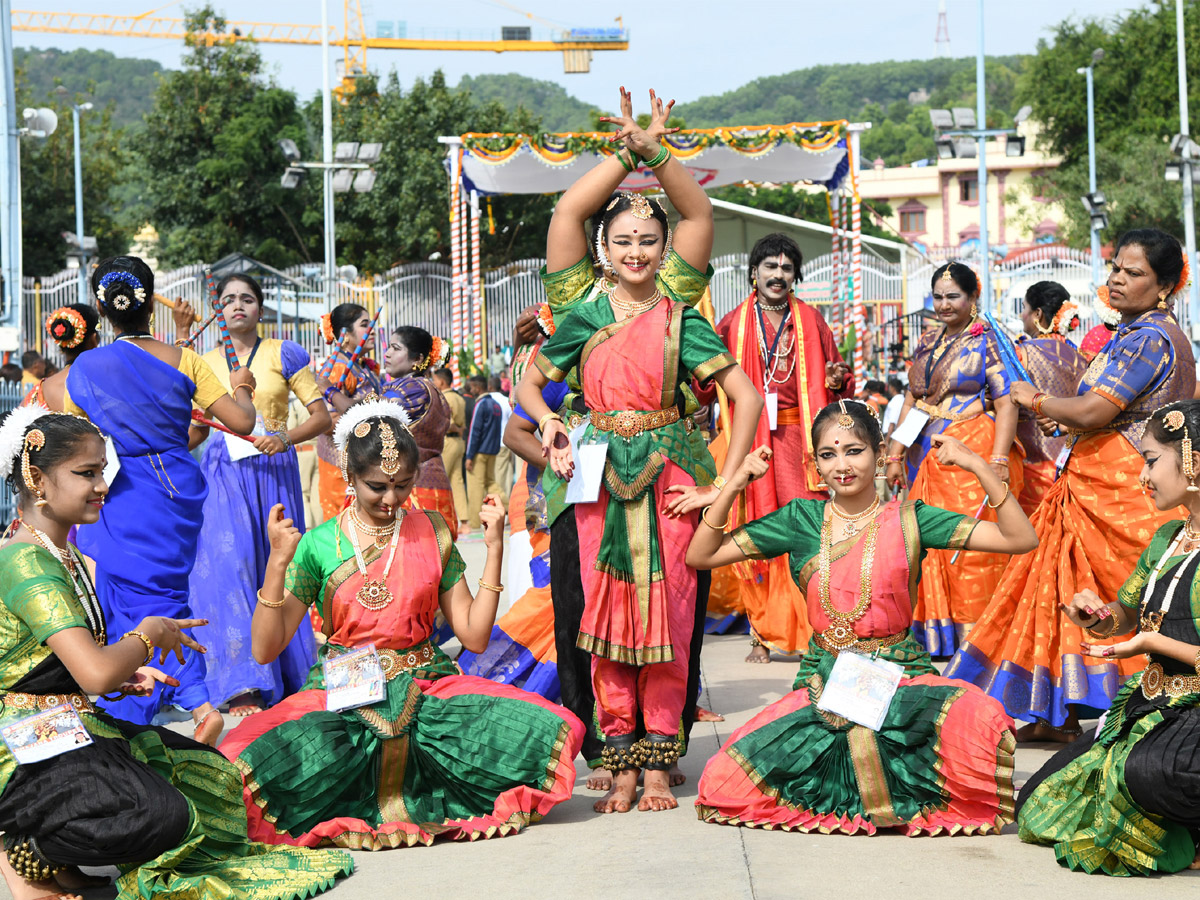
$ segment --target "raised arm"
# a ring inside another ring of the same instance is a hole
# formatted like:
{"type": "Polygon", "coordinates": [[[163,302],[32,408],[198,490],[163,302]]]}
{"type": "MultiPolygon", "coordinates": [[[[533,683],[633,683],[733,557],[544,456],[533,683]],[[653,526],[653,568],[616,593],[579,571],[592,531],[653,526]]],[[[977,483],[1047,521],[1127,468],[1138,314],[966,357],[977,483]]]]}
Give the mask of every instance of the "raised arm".
{"type": "Polygon", "coordinates": [[[957,440],[944,434],[931,437],[932,451],[941,465],[952,465],[974,474],[987,493],[988,506],[996,510],[997,522],[979,521],[971,533],[965,546],[967,550],[1021,555],[1035,549],[1038,544],[1037,534],[1006,483],[1002,481],[990,464],[957,440]]]}

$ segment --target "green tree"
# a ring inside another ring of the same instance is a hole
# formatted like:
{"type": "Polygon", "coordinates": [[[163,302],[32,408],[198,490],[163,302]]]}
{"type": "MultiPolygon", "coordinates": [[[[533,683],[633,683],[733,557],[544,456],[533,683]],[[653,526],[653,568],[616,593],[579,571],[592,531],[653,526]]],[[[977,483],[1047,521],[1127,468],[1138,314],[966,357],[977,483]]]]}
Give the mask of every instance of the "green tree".
{"type": "MultiPolygon", "coordinates": [[[[46,139],[22,138],[20,156],[22,188],[22,253],[24,274],[31,276],[51,275],[65,268],[67,247],[62,234],[76,231],[75,212],[73,127],[70,102],[84,102],[84,96],[32,90],[28,81],[18,75],[17,106],[48,106],[58,114],[58,128],[46,139]]],[[[111,102],[103,108],[85,113],[81,121],[82,186],[86,233],[97,238],[100,257],[124,253],[136,227],[122,213],[115,189],[128,159],[122,144],[123,131],[112,126],[113,106],[111,102]]]]}
{"type": "MultiPolygon", "coordinates": [[[[1067,216],[1065,238],[1075,246],[1088,246],[1089,221],[1080,199],[1087,191],[1088,160],[1086,82],[1075,70],[1090,63],[1094,49],[1105,50],[1104,58],[1095,68],[1096,151],[1098,186],[1108,197],[1110,224],[1103,237],[1110,241],[1128,228],[1151,225],[1182,235],[1182,192],[1179,185],[1165,182],[1164,168],[1171,155],[1166,143],[1179,126],[1174,4],[1154,3],[1114,19],[1067,20],[1059,25],[1050,38],[1042,40],[1017,84],[1017,102],[1033,105],[1033,118],[1045,126],[1041,137],[1064,161],[1053,174],[1037,179],[1042,194],[1061,203],[1067,216]]],[[[1185,17],[1187,67],[1192,74],[1200,64],[1200,1],[1186,0],[1185,17]]],[[[1200,86],[1194,76],[1189,81],[1189,103],[1194,109],[1200,100],[1200,86]]]]}
{"type": "MultiPolygon", "coordinates": [[[[795,190],[790,186],[774,187],[753,187],[742,185],[731,185],[711,191],[711,197],[761,210],[826,225],[830,224],[826,198],[823,191],[795,190]]],[[[863,203],[862,233],[893,240],[898,239],[895,234],[880,227],[873,220],[872,213],[884,217],[892,215],[892,209],[886,202],[873,201],[869,204],[863,203]]]]}
{"type": "Polygon", "coordinates": [[[225,20],[207,7],[188,14],[187,48],[182,69],[163,75],[154,96],[154,106],[136,150],[145,176],[144,200],[148,217],[159,233],[158,259],[164,267],[215,259],[238,250],[278,267],[320,256],[320,229],[305,226],[303,213],[313,194],[310,185],[290,192],[279,185],[284,163],[276,141],[287,136],[307,150],[307,132],[294,95],[265,78],[260,50],[250,41],[207,41],[195,32],[225,33],[225,20]]]}
{"type": "MultiPolygon", "coordinates": [[[[541,132],[541,123],[520,106],[510,110],[495,101],[476,103],[469,91],[448,88],[440,70],[427,82],[419,78],[407,92],[402,90],[394,73],[381,86],[371,77],[357,79],[356,91],[334,110],[334,141],[383,142],[383,155],[374,168],[378,176],[371,193],[342,193],[335,197],[338,260],[358,266],[363,273],[380,273],[400,263],[438,258],[450,260],[449,191],[445,149],[437,137],[468,132],[541,132]]],[[[496,234],[490,234],[485,210],[481,230],[481,255],[484,266],[501,264],[517,258],[542,256],[553,198],[536,195],[494,197],[491,205],[496,234]]],[[[320,228],[321,218],[319,191],[304,214],[305,228],[320,228]]],[[[317,96],[305,108],[312,129],[320,129],[321,103],[317,96]]]]}

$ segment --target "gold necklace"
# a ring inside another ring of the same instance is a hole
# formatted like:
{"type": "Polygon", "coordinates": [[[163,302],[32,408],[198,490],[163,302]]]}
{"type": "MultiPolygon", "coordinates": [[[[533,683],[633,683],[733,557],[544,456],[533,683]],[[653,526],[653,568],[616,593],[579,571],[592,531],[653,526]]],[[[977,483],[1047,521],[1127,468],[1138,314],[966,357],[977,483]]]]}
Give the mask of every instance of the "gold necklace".
{"type": "Polygon", "coordinates": [[[851,537],[858,533],[859,528],[856,523],[874,515],[879,507],[879,500],[877,496],[872,504],[862,513],[851,515],[841,510],[834,501],[829,501],[833,515],[846,524],[846,535],[851,537]]]}
{"type": "Polygon", "coordinates": [[[395,556],[400,530],[399,526],[403,519],[403,513],[397,517],[396,526],[392,533],[390,550],[381,579],[368,578],[366,564],[359,543],[356,529],[352,525],[349,531],[351,542],[359,572],[363,580],[363,584],[356,593],[355,598],[362,607],[370,611],[378,611],[388,606],[394,598],[386,584],[395,556]]]}
{"type": "Polygon", "coordinates": [[[860,573],[860,597],[854,608],[847,612],[840,612],[833,606],[830,596],[830,574],[832,559],[832,519],[822,524],[819,561],[819,601],[830,622],[830,627],[822,633],[822,637],[837,651],[853,645],[859,639],[853,624],[864,615],[871,601],[873,563],[879,523],[875,520],[868,526],[860,573]]]}
{"type": "Polygon", "coordinates": [[[350,517],[354,528],[371,538],[375,547],[381,549],[386,545],[393,534],[396,527],[396,519],[383,526],[372,526],[365,523],[359,516],[353,504],[349,509],[350,517]]]}
{"type": "Polygon", "coordinates": [[[642,301],[624,301],[616,294],[616,285],[613,285],[607,292],[611,301],[622,313],[625,319],[636,317],[650,310],[661,300],[663,295],[657,287],[651,297],[642,301]]]}
{"type": "Polygon", "coordinates": [[[91,632],[96,643],[102,647],[107,645],[106,627],[102,609],[88,578],[79,570],[83,566],[77,566],[75,556],[70,547],[60,548],[51,541],[48,535],[18,517],[20,524],[46,549],[58,557],[66,570],[76,597],[84,611],[91,632]]]}

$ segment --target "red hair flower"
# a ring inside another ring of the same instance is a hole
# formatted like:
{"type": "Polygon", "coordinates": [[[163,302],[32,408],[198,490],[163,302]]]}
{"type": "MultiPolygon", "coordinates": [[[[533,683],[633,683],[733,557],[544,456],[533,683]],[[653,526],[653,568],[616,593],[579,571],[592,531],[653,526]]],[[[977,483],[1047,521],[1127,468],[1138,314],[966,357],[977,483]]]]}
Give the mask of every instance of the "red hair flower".
{"type": "Polygon", "coordinates": [[[323,339],[326,344],[330,344],[334,343],[336,336],[333,329],[331,315],[329,312],[320,317],[320,332],[323,339]]]}
{"type": "Polygon", "coordinates": [[[969,332],[973,337],[977,337],[983,334],[985,330],[985,326],[983,322],[978,322],[978,321],[970,326],[969,332]]]}

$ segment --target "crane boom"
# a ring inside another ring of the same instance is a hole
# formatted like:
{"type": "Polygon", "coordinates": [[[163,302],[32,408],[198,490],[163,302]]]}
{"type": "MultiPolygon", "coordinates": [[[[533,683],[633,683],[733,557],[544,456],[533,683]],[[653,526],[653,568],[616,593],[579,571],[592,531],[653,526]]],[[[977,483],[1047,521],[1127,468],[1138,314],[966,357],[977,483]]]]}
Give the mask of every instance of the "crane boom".
{"type": "MultiPolygon", "coordinates": [[[[15,31],[184,40],[187,35],[185,20],[178,18],[14,10],[12,14],[12,26],[15,31]]],[[[595,40],[566,38],[558,40],[471,40],[360,37],[351,37],[348,42],[371,49],[390,50],[442,50],[504,52],[519,51],[545,52],[550,51],[608,51],[628,49],[628,40],[595,40]]],[[[208,39],[216,42],[252,39],[260,43],[314,45],[321,44],[320,26],[226,20],[227,33],[207,33],[208,39]]],[[[342,44],[347,42],[331,28],[330,44],[342,44]]]]}

